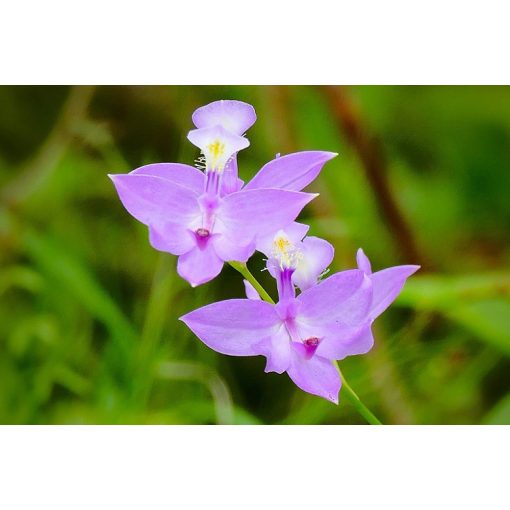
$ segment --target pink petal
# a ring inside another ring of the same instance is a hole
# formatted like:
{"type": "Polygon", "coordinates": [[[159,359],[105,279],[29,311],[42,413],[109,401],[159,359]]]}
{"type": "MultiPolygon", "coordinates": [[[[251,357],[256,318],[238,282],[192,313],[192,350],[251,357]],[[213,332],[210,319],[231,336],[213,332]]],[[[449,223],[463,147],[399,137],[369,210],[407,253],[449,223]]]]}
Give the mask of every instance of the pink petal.
{"type": "Polygon", "coordinates": [[[245,182],[238,178],[237,154],[234,154],[225,166],[221,182],[221,196],[222,196],[239,191],[242,187],[245,182]]]}
{"type": "Polygon", "coordinates": [[[308,360],[305,359],[297,353],[293,353],[291,360],[291,364],[287,372],[289,376],[298,387],[304,391],[324,398],[336,404],[338,403],[338,396],[341,386],[341,381],[337,369],[330,360],[321,357],[316,355],[308,360]]]}
{"type": "Polygon", "coordinates": [[[217,217],[221,219],[233,238],[250,240],[258,236],[263,236],[275,232],[291,223],[301,211],[305,205],[318,195],[273,189],[263,189],[246,191],[244,190],[225,196],[217,212],[217,217]]]}
{"type": "Polygon", "coordinates": [[[364,354],[371,350],[374,344],[374,340],[371,329],[371,323],[360,327],[348,327],[342,326],[336,327],[332,324],[327,331],[322,330],[324,337],[317,349],[317,355],[329,359],[336,360],[340,360],[352,355],[364,354]]]}
{"type": "Polygon", "coordinates": [[[317,284],[319,276],[326,270],[333,260],[334,254],[334,248],[330,243],[320,238],[311,236],[304,239],[301,246],[302,252],[302,257],[293,276],[293,282],[303,291],[317,284]]]}
{"type": "Polygon", "coordinates": [[[200,207],[195,192],[185,187],[181,186],[163,178],[150,175],[124,174],[109,175],[115,186],[120,199],[124,206],[131,215],[144,224],[160,226],[165,224],[170,219],[174,222],[186,226],[201,216],[200,207]]]}
{"type": "Polygon", "coordinates": [[[190,251],[179,257],[177,267],[178,274],[190,283],[193,288],[214,279],[220,273],[223,267],[223,261],[217,255],[210,239],[203,248],[197,246],[190,251]]]}
{"type": "Polygon", "coordinates": [[[370,279],[360,270],[349,270],[334,274],[315,286],[310,288],[299,295],[297,299],[301,302],[300,316],[309,324],[329,324],[335,322],[346,325],[354,326],[359,325],[368,321],[368,314],[372,300],[372,285],[370,279]]]}
{"type": "Polygon", "coordinates": [[[368,258],[365,254],[363,250],[359,248],[356,256],[358,268],[363,271],[369,276],[372,272],[371,268],[371,264],[368,258]]]}
{"type": "Polygon", "coordinates": [[[197,336],[204,343],[209,347],[220,353],[235,356],[247,356],[268,354],[272,335],[277,333],[281,325],[272,305],[263,301],[256,301],[245,299],[234,299],[214,303],[193,311],[180,318],[197,336]]]}
{"type": "Polygon", "coordinates": [[[306,151],[289,154],[284,156],[278,157],[264,165],[261,169],[245,187],[245,189],[275,188],[284,189],[291,191],[300,191],[316,178],[325,163],[336,156],[336,153],[320,151],[306,151]]]}
{"type": "Polygon", "coordinates": [[[403,287],[407,278],[416,272],[421,267],[416,265],[404,265],[391,267],[374,273],[370,276],[373,283],[373,301],[370,314],[372,320],[381,314],[385,310],[386,310],[399,294],[403,287]]]}
{"type": "Polygon", "coordinates": [[[277,332],[272,334],[267,349],[264,353],[267,359],[267,363],[265,368],[265,372],[275,372],[280,374],[284,372],[289,368],[291,361],[291,355],[290,338],[284,325],[281,325],[277,332]]]}
{"type": "Polygon", "coordinates": [[[253,241],[245,242],[247,241],[236,240],[231,237],[230,233],[226,232],[224,233],[219,227],[214,229],[215,235],[213,239],[214,248],[218,256],[225,262],[232,261],[246,262],[255,251],[255,244],[253,241]]]}
{"type": "Polygon", "coordinates": [[[181,224],[167,222],[160,226],[149,226],[149,239],[150,243],[155,249],[177,255],[185,254],[196,246],[196,244],[193,233],[181,224]]]}
{"type": "Polygon", "coordinates": [[[193,122],[197,128],[212,127],[218,125],[231,132],[240,135],[244,134],[256,121],[256,116],[254,108],[250,105],[241,101],[233,100],[219,100],[199,108],[193,113],[192,118],[193,122]]]}
{"type": "Polygon", "coordinates": [[[161,178],[190,189],[198,195],[203,194],[205,183],[205,177],[204,173],[194,167],[188,165],[176,163],[159,163],[155,164],[151,164],[140,167],[131,172],[129,175],[150,175],[161,178]]]}

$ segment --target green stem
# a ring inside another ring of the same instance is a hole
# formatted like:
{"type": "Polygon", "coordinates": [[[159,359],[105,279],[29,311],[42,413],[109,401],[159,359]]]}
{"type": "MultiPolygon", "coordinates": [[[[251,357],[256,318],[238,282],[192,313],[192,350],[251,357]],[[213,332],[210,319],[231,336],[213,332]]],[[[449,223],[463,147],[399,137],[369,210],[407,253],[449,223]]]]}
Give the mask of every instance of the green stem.
{"type": "Polygon", "coordinates": [[[346,397],[353,406],[359,413],[362,416],[367,420],[367,422],[373,425],[382,425],[382,423],[362,402],[358,396],[349,384],[342,373],[336,361],[333,362],[336,367],[339,373],[340,377],[342,381],[342,395],[346,397]]]}
{"type": "Polygon", "coordinates": [[[248,269],[245,263],[234,261],[230,261],[229,264],[240,273],[246,280],[250,282],[257,291],[263,300],[272,304],[275,304],[274,300],[272,299],[262,286],[248,269]]]}
{"type": "MultiPolygon", "coordinates": [[[[342,393],[359,413],[362,416],[372,425],[383,425],[380,421],[362,402],[358,396],[351,387],[340,370],[338,363],[335,361],[333,362],[339,373],[342,383],[342,393]]],[[[246,280],[250,282],[257,291],[263,300],[274,305],[274,301],[258,281],[248,269],[245,263],[234,261],[230,261],[229,264],[241,274],[246,280]]]]}

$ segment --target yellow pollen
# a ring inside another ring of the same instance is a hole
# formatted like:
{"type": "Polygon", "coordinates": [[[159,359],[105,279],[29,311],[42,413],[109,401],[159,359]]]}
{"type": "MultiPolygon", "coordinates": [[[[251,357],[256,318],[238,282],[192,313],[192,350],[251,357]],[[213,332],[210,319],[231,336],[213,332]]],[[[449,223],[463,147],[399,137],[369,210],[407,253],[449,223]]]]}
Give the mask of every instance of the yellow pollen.
{"type": "Polygon", "coordinates": [[[295,269],[301,259],[302,255],[299,249],[295,247],[291,241],[284,235],[280,234],[275,237],[273,241],[273,256],[278,262],[281,269],[287,268],[291,268],[295,269]]]}
{"type": "Polygon", "coordinates": [[[214,169],[219,166],[218,163],[221,157],[225,151],[225,144],[220,141],[221,140],[217,140],[207,145],[207,149],[210,157],[211,157],[211,165],[214,169]]]}
{"type": "Polygon", "coordinates": [[[276,238],[274,242],[276,250],[278,250],[281,254],[285,254],[290,247],[291,245],[290,241],[288,239],[281,237],[277,238],[276,238]]]}

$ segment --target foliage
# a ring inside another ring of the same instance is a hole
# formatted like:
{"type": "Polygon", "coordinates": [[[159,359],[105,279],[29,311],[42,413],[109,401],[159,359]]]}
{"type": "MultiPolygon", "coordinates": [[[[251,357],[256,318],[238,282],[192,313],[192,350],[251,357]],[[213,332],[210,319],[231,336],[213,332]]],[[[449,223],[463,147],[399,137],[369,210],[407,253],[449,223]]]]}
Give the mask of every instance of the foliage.
{"type": "MultiPolygon", "coordinates": [[[[176,318],[203,303],[243,295],[242,283],[227,266],[217,280],[193,290],[175,275],[175,258],[148,246],[146,229],[125,213],[106,174],[124,172],[154,161],[193,161],[198,155],[185,140],[193,109],[218,98],[241,99],[254,105],[259,119],[250,132],[252,148],[239,154],[240,177],[247,179],[277,153],[314,149],[340,152],[313,185],[323,196],[310,205],[311,234],[327,238],[337,248],[333,271],[354,267],[356,248],[362,246],[376,269],[401,263],[424,263],[424,271],[411,279],[396,304],[379,319],[375,348],[369,355],[346,360],[340,365],[357,393],[385,423],[510,423],[510,276],[509,263],[510,187],[510,89],[505,87],[354,87],[343,90],[343,100],[351,108],[369,146],[377,145],[386,184],[403,220],[408,226],[420,260],[409,260],[381,200],[381,191],[366,172],[363,149],[346,131],[328,90],[320,87],[0,87],[0,159],[0,423],[359,423],[363,421],[346,401],[337,406],[298,391],[284,376],[263,373],[262,358],[226,358],[207,349],[176,318]]],[[[253,273],[263,268],[261,256],[249,263],[253,273]]],[[[272,280],[261,272],[260,278],[268,289],[272,280]]]]}

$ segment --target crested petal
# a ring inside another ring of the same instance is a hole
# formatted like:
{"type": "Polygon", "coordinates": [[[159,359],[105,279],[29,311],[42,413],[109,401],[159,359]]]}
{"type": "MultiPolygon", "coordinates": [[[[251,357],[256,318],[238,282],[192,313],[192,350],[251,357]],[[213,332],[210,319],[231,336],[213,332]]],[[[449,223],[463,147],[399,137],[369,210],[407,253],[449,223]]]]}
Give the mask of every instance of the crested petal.
{"type": "Polygon", "coordinates": [[[374,273],[370,276],[373,284],[373,300],[370,312],[370,317],[373,320],[389,307],[401,291],[407,278],[416,272],[421,267],[416,265],[404,265],[391,267],[374,273]]]}
{"type": "Polygon", "coordinates": [[[298,387],[304,391],[324,398],[336,404],[338,403],[338,396],[341,386],[341,380],[338,371],[331,361],[325,358],[315,355],[310,359],[306,359],[297,353],[293,353],[290,366],[287,372],[289,376],[298,387]]]}
{"type": "Polygon", "coordinates": [[[345,325],[356,326],[368,321],[368,314],[372,301],[372,284],[370,280],[362,271],[354,269],[334,274],[317,285],[308,289],[298,296],[297,300],[301,302],[300,314],[307,323],[320,325],[338,322],[345,325]]]}
{"type": "Polygon", "coordinates": [[[193,288],[214,279],[220,273],[223,267],[223,261],[219,258],[214,249],[213,244],[210,239],[203,247],[196,246],[191,250],[179,257],[177,267],[178,274],[190,283],[193,288]]]}
{"type": "Polygon", "coordinates": [[[247,298],[253,300],[261,300],[261,298],[257,291],[251,283],[246,280],[243,280],[244,285],[245,289],[245,293],[247,298]]]}
{"type": "Polygon", "coordinates": [[[279,320],[274,310],[274,306],[263,301],[257,301],[246,299],[232,299],[211,304],[193,311],[180,318],[198,337],[201,341],[211,348],[220,353],[235,356],[248,356],[268,354],[268,344],[273,334],[277,333],[280,327],[279,320]]]}
{"type": "Polygon", "coordinates": [[[241,135],[251,127],[256,122],[256,114],[253,106],[241,101],[233,100],[218,100],[201,107],[196,110],[192,116],[192,121],[197,128],[212,127],[218,125],[222,126],[224,129],[236,134],[241,135]]]}
{"type": "Polygon", "coordinates": [[[176,223],[187,225],[200,216],[200,208],[195,192],[190,189],[160,177],[149,175],[127,174],[109,175],[115,186],[120,199],[127,211],[139,221],[147,225],[163,225],[170,218],[176,223]]]}
{"type": "Polygon", "coordinates": [[[247,239],[270,234],[290,224],[302,210],[304,206],[318,195],[313,194],[274,189],[262,189],[258,190],[241,191],[225,196],[217,212],[217,215],[234,238],[247,239]]]}
{"type": "Polygon", "coordinates": [[[334,249],[332,245],[323,239],[311,236],[313,237],[306,237],[301,244],[302,257],[299,262],[296,270],[293,275],[293,282],[303,291],[317,284],[320,275],[326,270],[333,260],[334,254],[334,249]]]}
{"type": "Polygon", "coordinates": [[[193,166],[177,163],[158,163],[156,164],[151,164],[140,167],[129,173],[129,175],[150,175],[161,178],[190,189],[198,195],[203,194],[205,183],[205,174],[193,166]]]}
{"type": "Polygon", "coordinates": [[[332,152],[316,151],[303,151],[282,156],[274,159],[263,166],[260,170],[246,186],[245,189],[275,188],[284,189],[291,191],[300,191],[317,177],[325,163],[338,155],[332,152]]]}
{"type": "Polygon", "coordinates": [[[188,138],[195,146],[199,147],[206,159],[207,168],[223,170],[229,159],[237,152],[249,146],[249,142],[247,138],[233,133],[226,130],[220,125],[216,125],[213,127],[208,127],[192,130],[188,133],[188,138]]]}

